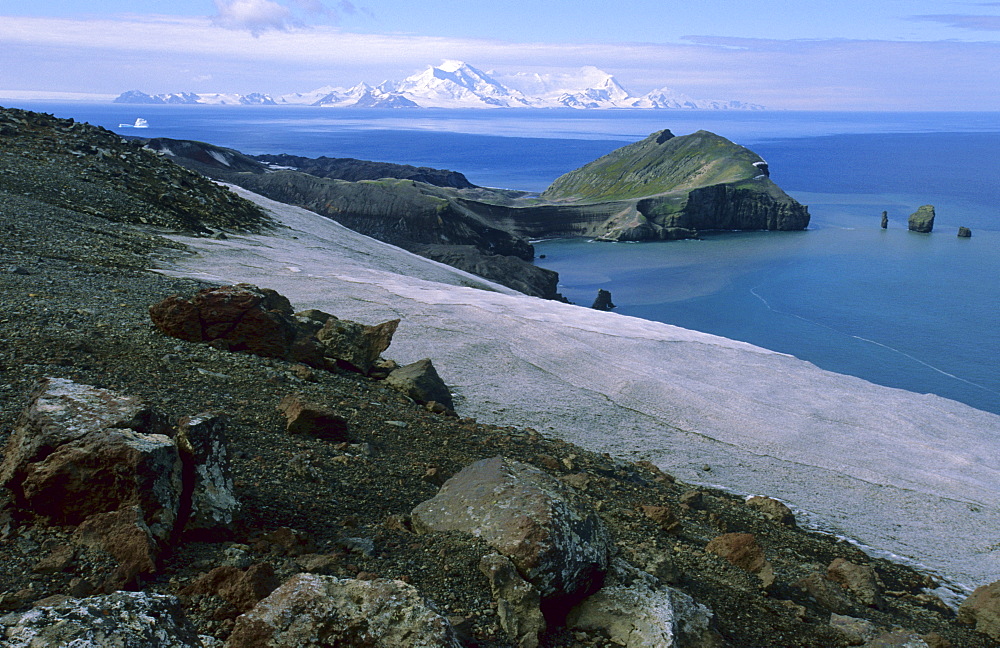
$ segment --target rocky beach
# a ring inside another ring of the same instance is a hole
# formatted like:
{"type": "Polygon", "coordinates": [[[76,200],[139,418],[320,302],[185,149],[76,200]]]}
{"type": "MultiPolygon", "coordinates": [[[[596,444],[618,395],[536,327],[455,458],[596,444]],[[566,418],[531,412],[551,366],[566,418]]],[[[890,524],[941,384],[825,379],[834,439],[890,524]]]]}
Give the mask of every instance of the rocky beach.
{"type": "Polygon", "coordinates": [[[352,232],[313,213],[214,183],[108,131],[21,110],[0,110],[0,303],[0,442],[4,443],[0,554],[0,632],[10,646],[63,645],[80,638],[104,646],[116,635],[138,646],[566,646],[992,646],[1000,636],[990,583],[1000,575],[995,561],[998,417],[944,399],[882,388],[748,345],[654,323],[535,298],[352,232]],[[455,399],[450,405],[399,387],[400,370],[428,357],[455,399]],[[339,328],[363,331],[399,319],[388,347],[356,359],[356,341],[334,343],[339,328]],[[199,323],[170,328],[152,318],[166,305],[199,323]],[[808,530],[812,522],[867,545],[808,530]],[[221,303],[239,305],[238,315],[221,316],[221,303]]]}

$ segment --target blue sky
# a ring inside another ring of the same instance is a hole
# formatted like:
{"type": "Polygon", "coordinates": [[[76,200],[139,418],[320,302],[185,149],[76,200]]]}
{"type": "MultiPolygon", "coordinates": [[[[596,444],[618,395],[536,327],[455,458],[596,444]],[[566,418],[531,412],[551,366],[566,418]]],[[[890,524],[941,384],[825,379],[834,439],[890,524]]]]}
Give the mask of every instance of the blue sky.
{"type": "Polygon", "coordinates": [[[152,93],[174,91],[283,93],[401,78],[445,59],[458,59],[497,73],[566,72],[590,64],[611,73],[635,95],[665,86],[700,99],[738,99],[777,108],[867,110],[1000,110],[1000,2],[905,0],[810,2],[783,0],[710,0],[614,2],[606,0],[476,2],[468,0],[174,0],[167,2],[144,0],[39,0],[0,0],[0,98],[52,92],[115,94],[133,88],[152,93]]]}

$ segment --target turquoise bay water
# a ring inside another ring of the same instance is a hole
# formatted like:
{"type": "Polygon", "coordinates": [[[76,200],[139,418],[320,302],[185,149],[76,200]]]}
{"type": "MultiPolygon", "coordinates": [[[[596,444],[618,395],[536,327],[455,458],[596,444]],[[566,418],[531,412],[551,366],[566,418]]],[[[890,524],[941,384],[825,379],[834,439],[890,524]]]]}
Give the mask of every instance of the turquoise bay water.
{"type": "Polygon", "coordinates": [[[734,338],[798,356],[821,367],[921,393],[934,393],[1000,414],[1000,153],[1000,115],[993,113],[832,113],[689,111],[522,111],[347,110],[310,108],[93,105],[20,103],[16,106],[99,124],[126,135],[198,139],[248,152],[360,158],[461,170],[476,184],[540,191],[559,175],[664,127],[679,135],[705,128],[748,146],[768,160],[774,180],[811,209],[813,221],[807,232],[710,234],[698,241],[609,245],[584,241],[548,241],[537,244],[538,264],[561,272],[561,291],[576,304],[590,305],[599,287],[611,290],[619,312],[734,338]],[[937,206],[936,231],[926,236],[905,231],[906,216],[925,202],[937,206]],[[138,117],[149,120],[149,129],[118,128],[138,117]],[[890,230],[878,228],[882,209],[890,213],[890,230]],[[959,225],[973,228],[972,239],[957,239],[959,225]]]}

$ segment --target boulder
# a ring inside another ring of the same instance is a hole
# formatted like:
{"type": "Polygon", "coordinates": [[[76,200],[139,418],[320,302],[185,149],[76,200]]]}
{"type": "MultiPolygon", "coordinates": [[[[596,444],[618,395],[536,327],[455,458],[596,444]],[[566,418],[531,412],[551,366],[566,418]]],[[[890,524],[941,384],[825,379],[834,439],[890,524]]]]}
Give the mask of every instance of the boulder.
{"type": "Polygon", "coordinates": [[[830,625],[844,636],[849,645],[855,646],[865,644],[873,640],[879,635],[879,631],[876,625],[867,619],[841,615],[833,612],[830,617],[830,625]]]}
{"type": "Polygon", "coordinates": [[[430,359],[423,359],[411,364],[400,367],[391,372],[386,379],[386,383],[421,404],[432,402],[440,403],[450,410],[454,410],[454,405],[450,391],[435,369],[430,359]]]}
{"type": "Polygon", "coordinates": [[[419,533],[438,531],[462,531],[479,537],[513,562],[522,577],[538,589],[547,610],[563,609],[597,590],[602,583],[609,563],[610,538],[600,518],[585,500],[561,482],[535,467],[498,456],[476,462],[466,467],[446,482],[435,497],[418,505],[411,513],[413,528],[419,533]]]}
{"type": "Polygon", "coordinates": [[[540,606],[541,599],[537,590],[520,576],[513,564],[508,558],[499,554],[488,554],[481,559],[479,567],[489,581],[493,598],[497,606],[497,612],[501,626],[518,648],[536,648],[539,644],[539,637],[547,628],[540,606]]]}
{"type": "Polygon", "coordinates": [[[966,227],[959,227],[957,236],[959,237],[968,238],[972,236],[972,233],[970,229],[966,227]]]}
{"type": "Polygon", "coordinates": [[[203,645],[176,598],[163,595],[121,591],[111,594],[80,599],[70,598],[54,604],[37,606],[25,612],[0,617],[0,636],[4,637],[6,648],[35,648],[41,646],[85,646],[89,648],[144,648],[150,646],[161,648],[202,648],[203,645]]]}
{"type": "Polygon", "coordinates": [[[796,527],[795,517],[790,508],[783,503],[772,498],[761,496],[754,496],[746,500],[746,505],[759,511],[766,518],[775,522],[789,526],[796,527]]]}
{"type": "Polygon", "coordinates": [[[1000,580],[990,584],[979,587],[960,605],[957,618],[960,623],[974,626],[976,630],[989,636],[995,640],[1000,641],[1000,580]]]}
{"type": "Polygon", "coordinates": [[[276,407],[287,419],[286,430],[289,434],[312,436],[334,442],[342,442],[350,440],[347,421],[330,409],[308,401],[298,394],[291,394],[284,397],[276,407]]]}
{"type": "Polygon", "coordinates": [[[273,648],[320,648],[326,646],[337,646],[341,648],[460,648],[451,625],[422,598],[414,587],[398,580],[378,579],[365,581],[307,574],[297,574],[280,586],[248,612],[237,618],[233,631],[224,645],[228,648],[243,648],[254,646],[273,648]]]}
{"type": "Polygon", "coordinates": [[[923,205],[915,212],[909,216],[908,223],[908,230],[923,233],[928,233],[932,231],[935,217],[935,210],[933,205],[923,205]]]}
{"type": "Polygon", "coordinates": [[[184,530],[190,532],[213,532],[229,528],[240,510],[240,505],[236,497],[229,463],[226,433],[227,419],[223,415],[204,413],[193,417],[182,417],[178,422],[175,440],[191,480],[191,499],[184,530]]]}
{"type": "Polygon", "coordinates": [[[0,485],[17,490],[27,464],[45,459],[56,448],[63,444],[86,436],[91,433],[111,429],[128,429],[151,434],[164,434],[170,430],[167,418],[135,397],[119,395],[109,391],[59,378],[43,378],[32,392],[27,406],[15,423],[12,433],[3,452],[3,461],[0,465],[0,485]]]}
{"type": "Polygon", "coordinates": [[[870,566],[864,565],[858,565],[841,558],[836,558],[827,568],[827,577],[849,591],[863,604],[872,607],[880,607],[882,603],[880,588],[874,569],[870,566]]]}
{"type": "Polygon", "coordinates": [[[181,494],[182,466],[174,441],[163,435],[142,434],[128,429],[110,429],[91,433],[85,437],[61,445],[44,459],[27,465],[20,487],[20,499],[24,507],[57,525],[76,525],[93,515],[102,514],[128,507],[137,507],[142,514],[143,522],[160,542],[168,539],[177,520],[181,494]]]}
{"type": "Polygon", "coordinates": [[[792,584],[793,586],[804,591],[820,605],[830,611],[839,614],[846,614],[852,610],[853,604],[840,586],[829,579],[822,572],[814,572],[792,584]]]}
{"type": "Polygon", "coordinates": [[[681,523],[670,507],[665,506],[642,506],[643,513],[650,519],[659,525],[662,529],[668,533],[676,533],[680,531],[681,527],[681,523]]]}
{"type": "Polygon", "coordinates": [[[111,555],[117,563],[114,573],[101,586],[105,591],[110,592],[132,585],[138,577],[155,572],[160,549],[157,539],[145,523],[141,509],[136,506],[129,506],[110,512],[91,516],[78,526],[73,537],[75,541],[85,546],[102,550],[111,555]]]}
{"type": "Polygon", "coordinates": [[[630,586],[617,586],[605,587],[585,600],[571,611],[567,619],[568,628],[589,631],[601,631],[607,634],[613,644],[630,648],[644,648],[654,646],[666,648],[708,648],[718,645],[708,626],[713,613],[681,591],[668,587],[653,588],[643,583],[635,583],[630,586]]]}
{"type": "Polygon", "coordinates": [[[241,613],[249,610],[260,601],[272,593],[280,585],[272,566],[267,563],[260,563],[251,566],[244,570],[231,566],[220,566],[201,576],[180,592],[182,596],[205,595],[215,595],[225,600],[241,613]]]}
{"type": "Polygon", "coordinates": [[[761,579],[763,587],[768,588],[774,583],[774,575],[772,566],[766,559],[763,549],[758,543],[754,535],[747,533],[729,533],[715,538],[706,545],[706,551],[721,557],[733,565],[743,570],[756,575],[761,579]]]}
{"type": "Polygon", "coordinates": [[[603,311],[608,311],[616,307],[612,302],[610,291],[603,289],[599,289],[597,296],[591,307],[593,309],[603,311]]]}
{"type": "Polygon", "coordinates": [[[331,316],[315,335],[321,345],[325,356],[334,360],[339,364],[347,368],[367,375],[378,360],[380,354],[388,348],[400,320],[392,320],[373,326],[369,326],[331,316]]]}
{"type": "Polygon", "coordinates": [[[190,301],[175,295],[149,307],[151,319],[158,329],[166,335],[194,342],[208,342],[233,351],[244,351],[266,357],[286,357],[297,336],[297,330],[289,301],[273,290],[259,288],[248,283],[200,290],[190,301]]]}

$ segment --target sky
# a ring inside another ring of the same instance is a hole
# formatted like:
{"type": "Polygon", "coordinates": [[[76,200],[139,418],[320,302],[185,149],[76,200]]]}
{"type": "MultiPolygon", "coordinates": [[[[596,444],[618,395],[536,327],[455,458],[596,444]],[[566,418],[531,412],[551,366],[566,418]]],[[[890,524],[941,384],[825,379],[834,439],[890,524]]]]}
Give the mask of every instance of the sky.
{"type": "Polygon", "coordinates": [[[521,72],[566,73],[591,65],[610,73],[635,96],[665,87],[698,99],[740,100],[778,109],[829,110],[1000,110],[1000,1],[904,0],[639,0],[625,3],[608,0],[511,0],[484,2],[463,0],[59,0],[0,0],[0,97],[84,98],[136,89],[145,92],[264,92],[272,95],[400,79],[448,59],[462,60],[480,69],[506,76],[521,72]]]}

